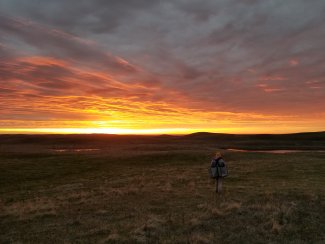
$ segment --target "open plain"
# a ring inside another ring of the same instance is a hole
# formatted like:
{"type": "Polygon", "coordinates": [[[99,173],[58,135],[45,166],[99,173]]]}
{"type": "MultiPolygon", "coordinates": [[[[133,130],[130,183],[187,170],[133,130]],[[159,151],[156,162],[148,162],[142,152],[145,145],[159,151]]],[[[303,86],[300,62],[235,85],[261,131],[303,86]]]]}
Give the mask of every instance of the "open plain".
{"type": "Polygon", "coordinates": [[[0,243],[6,243],[325,243],[325,133],[314,133],[287,135],[234,135],[197,133],[185,136],[126,136],[104,135],[0,135],[0,243]],[[224,181],[223,193],[217,195],[215,191],[214,180],[210,179],[207,171],[215,150],[221,150],[229,168],[229,175],[224,181]],[[264,150],[300,150],[287,152],[269,153],[264,150]],[[228,148],[237,149],[251,149],[255,152],[232,151],[228,148]]]}

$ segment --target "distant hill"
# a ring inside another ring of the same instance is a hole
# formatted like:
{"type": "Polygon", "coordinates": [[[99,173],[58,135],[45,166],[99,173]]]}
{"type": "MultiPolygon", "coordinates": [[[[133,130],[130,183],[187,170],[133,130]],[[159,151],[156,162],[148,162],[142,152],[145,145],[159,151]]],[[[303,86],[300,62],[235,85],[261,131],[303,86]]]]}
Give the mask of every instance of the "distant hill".
{"type": "Polygon", "coordinates": [[[254,149],[262,149],[266,150],[277,149],[298,149],[315,150],[313,149],[321,150],[325,150],[325,132],[324,131],[320,132],[306,132],[302,133],[282,134],[230,134],[216,133],[200,132],[187,135],[183,136],[180,140],[199,143],[203,145],[212,143],[216,145],[217,148],[221,148],[254,149]]]}
{"type": "Polygon", "coordinates": [[[182,136],[185,138],[192,139],[217,139],[215,138],[222,139],[220,138],[227,139],[233,139],[238,138],[245,139],[243,138],[250,139],[248,138],[259,139],[284,139],[284,140],[288,139],[292,140],[293,139],[325,139],[325,131],[320,131],[322,132],[304,132],[300,133],[280,134],[234,134],[218,133],[202,132],[198,132],[182,136]]]}
{"type": "Polygon", "coordinates": [[[273,149],[290,149],[325,150],[325,131],[320,132],[311,132],[287,134],[229,134],[219,133],[199,132],[181,136],[171,135],[121,135],[99,134],[81,134],[59,135],[30,135],[6,134],[0,135],[0,145],[29,144],[47,145],[50,146],[62,144],[63,145],[78,147],[104,147],[117,144],[121,145],[132,144],[152,145],[157,144],[177,144],[186,146],[192,144],[204,147],[211,147],[227,149],[227,148],[248,149],[262,149],[266,150],[273,149]]]}

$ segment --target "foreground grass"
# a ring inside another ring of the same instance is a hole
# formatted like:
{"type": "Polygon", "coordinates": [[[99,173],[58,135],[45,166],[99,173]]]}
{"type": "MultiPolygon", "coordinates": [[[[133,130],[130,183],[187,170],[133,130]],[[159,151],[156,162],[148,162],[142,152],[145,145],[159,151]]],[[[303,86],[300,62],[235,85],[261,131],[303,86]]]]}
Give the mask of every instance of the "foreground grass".
{"type": "Polygon", "coordinates": [[[27,243],[60,243],[64,242],[83,243],[158,243],[324,243],[325,239],[325,174],[324,153],[298,153],[282,155],[259,153],[226,153],[225,157],[229,165],[230,175],[224,182],[224,192],[220,195],[214,194],[214,181],[208,178],[207,169],[213,150],[212,146],[205,149],[196,145],[188,145],[182,149],[178,146],[161,144],[153,145],[150,149],[132,144],[116,147],[109,147],[98,152],[76,153],[70,152],[60,153],[38,150],[23,153],[2,151],[0,155],[0,243],[22,242],[27,243]]]}

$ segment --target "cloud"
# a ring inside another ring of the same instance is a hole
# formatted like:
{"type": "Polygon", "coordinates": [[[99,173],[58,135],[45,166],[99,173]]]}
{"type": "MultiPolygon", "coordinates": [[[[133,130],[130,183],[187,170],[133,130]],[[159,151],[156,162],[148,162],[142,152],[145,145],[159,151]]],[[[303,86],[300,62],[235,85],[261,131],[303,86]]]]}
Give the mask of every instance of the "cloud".
{"type": "Polygon", "coordinates": [[[45,55],[62,58],[70,59],[81,62],[87,62],[87,66],[95,66],[108,69],[112,72],[135,72],[136,68],[123,60],[122,58],[115,57],[96,46],[88,43],[84,40],[56,29],[47,29],[43,26],[30,21],[26,21],[22,19],[3,17],[5,16],[0,16],[0,30],[2,35],[10,37],[14,36],[15,37],[37,50],[36,52],[45,55]]]}
{"type": "Polygon", "coordinates": [[[144,10],[150,10],[152,6],[156,5],[160,1],[132,0],[126,0],[122,1],[116,0],[111,0],[107,1],[101,0],[85,1],[73,0],[69,1],[59,0],[53,2],[48,0],[42,1],[32,0],[27,2],[23,1],[17,1],[3,0],[0,5],[1,9],[6,10],[11,13],[20,16],[61,29],[63,25],[66,31],[79,33],[82,32],[105,33],[113,31],[126,19],[134,15],[139,11],[144,10]]]}
{"type": "MultiPolygon", "coordinates": [[[[18,105],[28,96],[36,103],[26,118],[39,110],[51,111],[55,114],[61,109],[74,115],[87,113],[106,116],[105,111],[114,111],[115,117],[138,118],[143,114],[153,116],[170,116],[175,120],[184,114],[195,114],[229,112],[235,121],[238,113],[252,114],[262,114],[266,116],[316,116],[323,108],[325,101],[324,91],[325,33],[323,26],[325,5],[324,1],[318,0],[311,3],[305,0],[275,1],[236,0],[206,1],[200,2],[192,0],[148,1],[140,0],[112,1],[36,1],[2,0],[0,4],[0,94],[7,99],[5,105],[12,105],[12,115],[19,115],[25,108],[18,105]],[[49,97],[56,103],[62,101],[63,106],[50,110],[49,97]],[[82,101],[72,101],[70,97],[76,97],[82,101]]],[[[204,115],[204,119],[213,121],[214,117],[204,115]]],[[[6,119],[10,119],[9,111],[6,119]]]]}

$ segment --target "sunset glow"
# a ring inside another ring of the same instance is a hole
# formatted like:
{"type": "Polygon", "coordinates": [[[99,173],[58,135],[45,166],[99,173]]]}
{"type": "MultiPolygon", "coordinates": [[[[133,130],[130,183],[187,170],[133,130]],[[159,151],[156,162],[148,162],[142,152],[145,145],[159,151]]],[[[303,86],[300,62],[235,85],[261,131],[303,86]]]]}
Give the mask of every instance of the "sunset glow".
{"type": "Polygon", "coordinates": [[[321,10],[325,7],[324,1],[317,1],[313,4],[297,1],[294,8],[289,4],[284,6],[279,0],[269,3],[250,1],[225,2],[207,1],[198,8],[194,2],[168,1],[109,3],[94,1],[87,3],[72,4],[67,1],[47,1],[20,4],[15,0],[0,1],[0,133],[98,133],[121,134],[184,134],[202,131],[222,133],[287,133],[325,130],[325,79],[324,68],[325,30],[322,25],[324,16],[321,10]],[[254,8],[254,14],[246,10],[254,8]]]}

